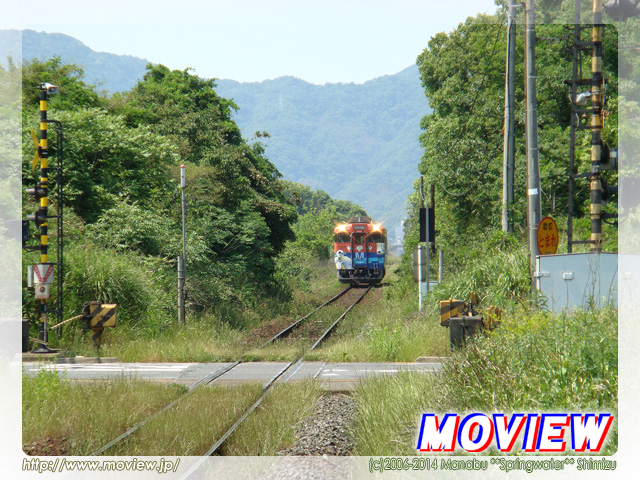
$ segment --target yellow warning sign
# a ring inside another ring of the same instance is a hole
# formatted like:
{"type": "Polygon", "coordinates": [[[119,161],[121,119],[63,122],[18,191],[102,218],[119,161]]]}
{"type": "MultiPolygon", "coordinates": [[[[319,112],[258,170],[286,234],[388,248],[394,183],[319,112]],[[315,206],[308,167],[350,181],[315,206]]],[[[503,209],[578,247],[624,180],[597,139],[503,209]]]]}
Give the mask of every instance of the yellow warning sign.
{"type": "Polygon", "coordinates": [[[550,217],[544,217],[539,224],[537,234],[537,244],[540,255],[552,255],[557,252],[559,240],[559,233],[557,225],[554,219],[550,217]]]}

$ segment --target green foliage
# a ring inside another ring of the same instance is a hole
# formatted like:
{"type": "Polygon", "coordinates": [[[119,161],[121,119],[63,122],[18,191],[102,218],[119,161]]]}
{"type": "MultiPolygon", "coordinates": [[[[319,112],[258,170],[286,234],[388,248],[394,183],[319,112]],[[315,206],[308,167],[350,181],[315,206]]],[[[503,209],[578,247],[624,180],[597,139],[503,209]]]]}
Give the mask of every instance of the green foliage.
{"type": "Polygon", "coordinates": [[[23,397],[27,398],[34,403],[42,405],[46,403],[53,402],[65,395],[66,391],[66,383],[59,377],[54,365],[51,363],[42,362],[39,364],[40,368],[35,376],[22,375],[22,393],[23,397]]]}
{"type": "MultiPolygon", "coordinates": [[[[14,167],[20,160],[20,123],[21,119],[20,110],[21,70],[10,58],[6,68],[0,65],[0,189],[0,210],[4,219],[14,219],[19,218],[19,188],[20,176],[14,167]]],[[[4,228],[4,224],[0,223],[0,228],[4,228]]]]}
{"type": "MultiPolygon", "coordinates": [[[[479,245],[486,229],[499,227],[501,218],[502,188],[504,85],[506,38],[504,23],[505,10],[501,10],[497,15],[470,18],[451,33],[439,33],[433,37],[418,59],[421,78],[433,113],[423,118],[421,142],[425,150],[418,170],[425,176],[425,183],[436,187],[436,227],[439,246],[463,260],[465,254],[464,247],[470,243],[479,245]]],[[[568,163],[570,114],[569,89],[564,83],[571,75],[573,33],[561,24],[536,24],[536,62],[540,177],[542,196],[542,214],[565,219],[568,206],[568,163]]],[[[524,129],[524,59],[517,53],[515,68],[515,139],[515,200],[510,217],[519,233],[526,231],[526,151],[524,129]]],[[[617,52],[618,38],[615,28],[606,28],[603,70],[607,83],[604,137],[606,144],[617,145],[617,52]]],[[[577,133],[576,168],[579,174],[590,170],[590,134],[587,129],[577,133]]],[[[589,181],[577,179],[575,191],[576,217],[589,216],[589,181]]],[[[418,199],[414,194],[411,199],[409,229],[416,229],[418,199]]],[[[547,18],[558,5],[544,2],[536,8],[539,18],[547,18]]],[[[583,54],[581,68],[586,77],[590,69],[590,57],[583,54]]],[[[524,51],[523,35],[517,35],[516,53],[524,51]]],[[[615,172],[605,172],[609,184],[617,184],[615,172]]],[[[408,242],[405,250],[412,246],[413,236],[407,235],[408,242]]]]}
{"type": "MultiPolygon", "coordinates": [[[[241,138],[239,129],[231,118],[231,110],[237,107],[232,102],[219,97],[214,90],[215,83],[190,74],[188,70],[172,71],[162,65],[156,66],[149,65],[145,77],[133,90],[114,101],[114,109],[123,113],[129,125],[149,125],[152,130],[169,139],[183,162],[188,162],[199,167],[198,174],[191,187],[198,204],[206,202],[224,209],[229,212],[245,211],[249,208],[260,213],[268,227],[268,239],[274,252],[280,252],[286,240],[292,238],[291,224],[296,220],[296,213],[286,200],[277,181],[281,174],[264,155],[264,148],[259,144],[249,145],[241,138]]],[[[196,218],[202,218],[199,211],[196,218]]]]}
{"type": "Polygon", "coordinates": [[[83,302],[94,301],[119,304],[119,322],[136,324],[141,326],[157,324],[168,321],[174,312],[173,301],[174,291],[173,284],[167,276],[167,266],[160,261],[151,258],[143,259],[138,255],[130,253],[117,253],[113,250],[101,248],[88,242],[67,249],[65,253],[65,274],[64,283],[67,318],[78,314],[81,310],[83,302]]]}
{"type": "MultiPolygon", "coordinates": [[[[147,127],[130,128],[125,125],[123,117],[111,114],[102,109],[88,109],[55,112],[55,118],[62,122],[64,130],[64,160],[63,167],[65,203],[87,222],[95,222],[104,210],[113,207],[118,200],[138,201],[150,206],[155,197],[164,193],[170,185],[167,169],[175,160],[175,149],[167,140],[155,134],[147,127]]],[[[23,143],[23,178],[39,176],[39,170],[36,174],[30,169],[33,149],[27,123],[23,143]]],[[[56,146],[57,139],[54,133],[49,145],[56,146]]],[[[58,160],[56,151],[53,147],[54,167],[58,160]]],[[[35,116],[30,124],[37,125],[35,116]]],[[[53,186],[55,178],[52,171],[53,186]]]]}
{"type": "Polygon", "coordinates": [[[451,298],[467,300],[471,291],[475,292],[484,306],[493,305],[501,307],[512,307],[517,303],[527,299],[531,290],[531,282],[529,274],[529,259],[527,245],[518,242],[515,238],[500,231],[494,231],[479,249],[465,251],[466,261],[462,262],[459,268],[452,271],[447,277],[444,282],[437,287],[431,296],[430,307],[434,313],[439,311],[439,300],[451,298]]]}
{"type": "Polygon", "coordinates": [[[388,325],[382,325],[376,328],[369,333],[369,339],[368,346],[373,360],[380,361],[392,362],[398,360],[398,355],[402,346],[402,339],[400,326],[396,324],[393,327],[388,325]]]}
{"type": "Polygon", "coordinates": [[[33,379],[23,375],[22,416],[23,420],[22,439],[25,452],[35,449],[34,455],[43,455],[43,446],[53,445],[57,455],[89,455],[105,445],[105,439],[113,439],[167,405],[185,392],[186,388],[178,385],[161,385],[154,382],[141,382],[123,377],[112,381],[96,382],[72,382],[54,380],[55,371],[39,370],[33,379]],[[40,397],[33,389],[46,384],[47,397],[40,397]]]}
{"type": "Polygon", "coordinates": [[[0,32],[0,54],[4,58],[3,52],[22,52],[22,58],[27,60],[36,59],[43,61],[56,55],[60,55],[68,63],[83,66],[86,76],[86,80],[89,84],[96,85],[96,90],[100,91],[104,90],[111,93],[129,90],[134,86],[137,79],[142,78],[148,61],[140,58],[128,55],[119,55],[111,53],[94,51],[75,38],[59,33],[37,32],[29,29],[18,31],[8,31],[0,32]],[[11,46],[14,37],[18,37],[16,44],[11,46]]]}
{"type": "Polygon", "coordinates": [[[154,211],[143,208],[137,204],[118,202],[115,206],[103,213],[99,220],[87,228],[87,232],[95,242],[106,248],[113,248],[120,251],[137,251],[144,255],[162,257],[175,256],[178,249],[179,241],[177,237],[179,230],[176,226],[166,221],[162,221],[154,211]]]}
{"type": "MultiPolygon", "coordinates": [[[[84,302],[92,300],[119,304],[122,324],[134,324],[143,330],[154,329],[174,317],[175,262],[182,249],[179,179],[179,163],[187,165],[187,305],[190,310],[215,311],[233,318],[233,308],[254,304],[256,293],[276,293],[274,259],[293,235],[291,225],[298,215],[283,194],[276,167],[265,157],[261,144],[247,145],[230,115],[235,104],[216,95],[214,82],[183,72],[149,64],[147,74],[132,91],[102,100],[82,80],[82,71],[57,57],[44,63],[36,60],[26,65],[25,86],[45,81],[61,85],[61,93],[51,101],[49,117],[60,121],[64,129],[64,159],[63,170],[66,219],[71,222],[66,230],[65,310],[75,316],[84,302]]],[[[28,125],[37,125],[37,105],[26,91],[23,136],[23,176],[27,184],[39,178],[30,169],[33,149],[28,125]]],[[[50,128],[50,165],[55,167],[59,159],[56,130],[50,128]]],[[[23,208],[34,208],[23,195],[23,208]]],[[[51,214],[59,209],[52,197],[51,214]]],[[[56,178],[51,174],[50,183],[53,189],[56,178]]]]}
{"type": "Polygon", "coordinates": [[[215,151],[225,145],[239,145],[241,141],[239,129],[231,119],[231,109],[236,107],[233,103],[218,96],[214,90],[215,82],[190,74],[189,69],[173,71],[162,65],[149,64],[143,80],[139,82],[133,90],[123,96],[124,103],[121,108],[130,125],[154,125],[159,134],[170,137],[179,147],[179,154],[183,160],[198,163],[215,154],[215,151]]]}
{"type": "Polygon", "coordinates": [[[84,82],[84,71],[77,66],[64,63],[61,57],[56,55],[45,61],[41,61],[34,58],[25,62],[22,69],[22,86],[23,110],[28,111],[39,111],[40,93],[40,84],[47,82],[60,87],[60,93],[53,95],[48,95],[48,108],[55,111],[62,110],[75,110],[79,107],[84,108],[99,107],[102,101],[92,87],[84,82]]]}
{"type": "MultiPolygon", "coordinates": [[[[415,455],[415,433],[419,424],[417,419],[423,412],[495,412],[594,411],[617,412],[618,388],[617,311],[605,309],[572,312],[562,315],[516,313],[505,318],[500,326],[489,334],[478,337],[464,349],[453,352],[443,363],[442,370],[432,375],[409,373],[369,380],[360,384],[356,394],[359,410],[355,426],[357,455],[415,455]]],[[[617,450],[617,427],[615,423],[601,454],[610,455],[617,450]]],[[[489,454],[501,454],[494,450],[489,454]]]]}
{"type": "Polygon", "coordinates": [[[336,219],[345,222],[351,217],[358,216],[367,216],[366,211],[360,206],[345,200],[337,200],[330,197],[329,194],[322,190],[313,190],[307,186],[285,180],[280,180],[283,187],[283,193],[288,200],[296,206],[297,214],[304,215],[310,212],[318,212],[324,209],[331,208],[335,210],[334,215],[336,219]]]}
{"type": "Polygon", "coordinates": [[[319,267],[319,263],[326,263],[333,255],[333,231],[337,223],[344,222],[351,216],[368,215],[361,207],[350,202],[342,200],[335,200],[322,190],[314,191],[310,188],[296,183],[281,180],[285,197],[296,206],[299,216],[294,228],[295,239],[287,243],[286,247],[276,261],[276,279],[282,294],[287,295],[296,289],[308,290],[311,279],[315,277],[315,272],[319,267]]]}
{"type": "Polygon", "coordinates": [[[333,240],[333,231],[335,227],[337,215],[334,208],[330,208],[311,213],[301,216],[295,227],[296,238],[295,243],[297,247],[311,252],[320,260],[328,260],[333,254],[332,250],[333,240]]]}
{"type": "Polygon", "coordinates": [[[469,347],[453,355],[451,362],[445,364],[443,370],[443,389],[437,403],[440,408],[497,411],[507,409],[514,411],[531,409],[596,410],[617,408],[618,384],[617,311],[605,310],[580,311],[558,316],[542,313],[532,316],[518,316],[505,319],[499,328],[486,337],[481,337],[469,347]]]}

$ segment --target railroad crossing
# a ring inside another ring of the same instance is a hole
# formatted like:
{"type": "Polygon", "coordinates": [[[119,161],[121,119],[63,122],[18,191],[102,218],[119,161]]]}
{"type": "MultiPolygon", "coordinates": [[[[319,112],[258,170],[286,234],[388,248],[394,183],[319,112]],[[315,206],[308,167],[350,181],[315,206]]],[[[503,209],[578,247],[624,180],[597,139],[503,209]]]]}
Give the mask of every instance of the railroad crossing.
{"type": "MultiPolygon", "coordinates": [[[[121,378],[136,380],[147,380],[164,383],[176,383],[188,387],[203,381],[208,377],[231,366],[233,362],[199,363],[123,363],[116,361],[100,363],[90,361],[86,363],[57,363],[45,364],[33,362],[23,362],[23,374],[34,376],[41,369],[54,370],[70,381],[98,381],[121,378]]],[[[284,381],[289,382],[316,379],[322,387],[332,391],[349,391],[355,389],[359,381],[376,376],[385,375],[394,375],[400,372],[430,373],[441,369],[441,360],[431,356],[423,362],[405,363],[333,363],[318,361],[302,362],[294,371],[285,373],[284,381]]],[[[289,362],[248,362],[239,364],[214,381],[218,385],[234,386],[242,383],[259,382],[265,384],[282,372],[289,362]]]]}

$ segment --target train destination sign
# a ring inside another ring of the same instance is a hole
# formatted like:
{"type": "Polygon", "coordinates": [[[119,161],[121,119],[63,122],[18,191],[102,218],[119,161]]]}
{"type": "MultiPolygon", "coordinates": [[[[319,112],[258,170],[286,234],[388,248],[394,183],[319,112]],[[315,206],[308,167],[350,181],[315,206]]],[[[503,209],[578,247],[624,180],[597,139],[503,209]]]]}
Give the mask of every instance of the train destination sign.
{"type": "Polygon", "coordinates": [[[538,226],[537,237],[537,244],[540,255],[552,255],[557,252],[559,240],[559,233],[557,225],[554,219],[550,217],[544,217],[540,222],[538,226]]]}

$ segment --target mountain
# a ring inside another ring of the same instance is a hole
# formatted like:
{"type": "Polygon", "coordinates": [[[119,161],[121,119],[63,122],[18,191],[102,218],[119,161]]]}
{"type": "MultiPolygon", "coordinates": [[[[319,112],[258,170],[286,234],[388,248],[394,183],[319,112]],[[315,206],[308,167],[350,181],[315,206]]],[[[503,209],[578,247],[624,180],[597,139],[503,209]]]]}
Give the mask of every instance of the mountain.
{"type": "Polygon", "coordinates": [[[10,55],[14,60],[22,58],[23,62],[37,59],[42,61],[58,55],[66,62],[76,64],[84,69],[86,83],[96,86],[97,91],[105,90],[110,93],[130,90],[145,73],[145,68],[149,61],[138,57],[94,51],[75,38],[59,33],[49,33],[26,30],[21,31],[22,35],[21,52],[19,42],[19,31],[13,30],[0,30],[0,59],[2,63],[10,55]]]}
{"type": "Polygon", "coordinates": [[[229,80],[218,80],[217,91],[221,96],[232,99],[240,107],[234,118],[245,136],[264,131],[271,136],[257,139],[267,146],[266,153],[286,178],[327,192],[334,198],[349,200],[364,207],[375,220],[384,222],[387,227],[399,226],[405,215],[405,202],[412,189],[412,183],[418,175],[417,168],[422,152],[418,139],[421,118],[430,111],[420,80],[417,66],[411,66],[396,74],[380,77],[361,84],[336,84],[314,85],[293,77],[283,77],[256,83],[241,83],[229,80]]]}
{"type": "MultiPolygon", "coordinates": [[[[413,65],[394,75],[386,75],[361,84],[345,83],[315,85],[293,77],[285,77],[253,83],[242,83],[231,80],[217,80],[219,96],[233,99],[239,108],[235,115],[235,120],[246,138],[251,139],[256,131],[266,132],[271,136],[258,138],[266,147],[266,155],[278,168],[286,179],[326,191],[334,198],[348,200],[363,206],[375,220],[385,224],[392,234],[405,216],[405,202],[412,189],[422,151],[418,141],[420,120],[430,110],[419,79],[418,68],[413,65]]],[[[135,57],[94,51],[76,39],[66,35],[23,30],[22,35],[22,58],[27,61],[34,58],[43,60],[58,54],[64,62],[76,64],[84,69],[87,82],[111,93],[131,89],[144,74],[148,60],[135,57]]],[[[0,61],[11,55],[16,60],[20,59],[20,31],[0,30],[0,61]]]]}

